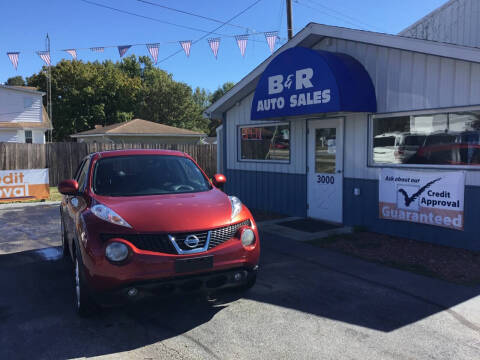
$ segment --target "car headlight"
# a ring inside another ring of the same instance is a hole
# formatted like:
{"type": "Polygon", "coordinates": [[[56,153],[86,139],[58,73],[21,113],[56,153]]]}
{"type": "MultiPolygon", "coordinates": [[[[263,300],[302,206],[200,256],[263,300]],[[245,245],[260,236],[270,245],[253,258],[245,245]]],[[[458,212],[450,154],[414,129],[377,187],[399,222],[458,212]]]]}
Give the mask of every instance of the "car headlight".
{"type": "Polygon", "coordinates": [[[113,242],[107,245],[105,254],[107,258],[111,261],[116,262],[120,262],[126,259],[129,253],[128,247],[123,243],[119,242],[113,242]]]}
{"type": "Polygon", "coordinates": [[[97,204],[92,207],[91,210],[94,215],[101,219],[117,225],[118,225],[131,228],[133,227],[127,223],[123,218],[111,209],[106,206],[101,204],[97,204]]]}
{"type": "Polygon", "coordinates": [[[253,230],[249,228],[245,228],[241,231],[241,235],[240,238],[243,246],[246,247],[252,245],[255,241],[255,236],[253,230]]]}
{"type": "Polygon", "coordinates": [[[241,212],[242,208],[242,203],[237,197],[233,196],[229,196],[229,199],[231,203],[232,211],[231,218],[232,220],[241,212]]]}

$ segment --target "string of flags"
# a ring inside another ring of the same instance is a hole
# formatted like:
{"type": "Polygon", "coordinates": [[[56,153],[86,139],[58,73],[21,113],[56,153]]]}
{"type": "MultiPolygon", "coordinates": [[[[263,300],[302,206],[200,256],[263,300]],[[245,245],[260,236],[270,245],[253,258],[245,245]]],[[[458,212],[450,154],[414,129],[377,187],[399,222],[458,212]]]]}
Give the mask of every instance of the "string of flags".
{"type": "MultiPolygon", "coordinates": [[[[117,48],[120,58],[124,56],[132,46],[145,45],[155,64],[159,63],[158,62],[160,43],[150,43],[148,44],[120,45],[121,46],[108,46],[108,48],[115,47],[117,48]]],[[[245,55],[249,36],[257,34],[243,34],[234,36],[236,42],[242,56],[243,58],[245,55]]],[[[272,54],[274,51],[276,42],[279,38],[277,31],[263,33],[265,37],[268,47],[272,54]]],[[[103,53],[107,47],[92,47],[85,49],[66,49],[62,50],[71,56],[73,60],[77,60],[77,50],[88,50],[99,53],[103,53]]],[[[216,60],[217,59],[220,46],[221,38],[217,37],[218,38],[208,38],[207,41],[210,48],[216,60]]],[[[193,41],[191,40],[181,40],[183,41],[178,41],[186,56],[189,57],[193,41]]],[[[7,52],[7,55],[15,69],[18,67],[20,52],[7,52]]],[[[36,51],[37,54],[47,66],[51,65],[50,51],[36,51]]]]}

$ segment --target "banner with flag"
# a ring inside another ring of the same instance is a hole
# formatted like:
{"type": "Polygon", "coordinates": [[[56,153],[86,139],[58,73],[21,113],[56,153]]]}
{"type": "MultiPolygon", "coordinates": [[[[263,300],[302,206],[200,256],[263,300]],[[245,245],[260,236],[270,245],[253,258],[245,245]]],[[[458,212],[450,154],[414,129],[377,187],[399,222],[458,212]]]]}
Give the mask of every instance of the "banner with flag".
{"type": "Polygon", "coordinates": [[[104,47],[94,47],[90,48],[91,51],[96,52],[104,52],[104,47]]]}
{"type": "Polygon", "coordinates": [[[45,65],[51,66],[51,62],[50,53],[47,51],[37,51],[38,56],[47,64],[45,65]]]}
{"type": "Polygon", "coordinates": [[[217,59],[218,52],[221,38],[210,38],[209,37],[208,42],[213,53],[216,59],[217,59]]]}
{"type": "Polygon", "coordinates": [[[16,70],[17,70],[19,57],[20,52],[7,52],[7,55],[12,63],[15,69],[16,70]]]}
{"type": "Polygon", "coordinates": [[[269,48],[272,54],[273,53],[275,48],[275,44],[278,37],[278,32],[276,31],[273,32],[265,32],[265,37],[269,47],[269,48]]]}
{"type": "Polygon", "coordinates": [[[122,46],[118,46],[118,49],[120,57],[123,57],[131,46],[132,45],[124,45],[122,46]]]}
{"type": "Polygon", "coordinates": [[[146,44],[146,46],[155,64],[157,64],[158,61],[159,47],[160,44],[156,43],[154,44],[146,44]]]}
{"type": "Polygon", "coordinates": [[[245,35],[236,35],[235,38],[237,42],[237,44],[240,50],[242,56],[246,55],[245,54],[248,38],[248,34],[243,34],[245,35]]]}
{"type": "Polygon", "coordinates": [[[75,49],[68,49],[64,50],[66,52],[73,58],[73,60],[77,60],[77,53],[75,49]]]}
{"type": "Polygon", "coordinates": [[[188,41],[180,41],[180,44],[182,48],[185,52],[186,56],[189,57],[190,53],[191,46],[192,42],[191,40],[186,40],[188,41]]]}

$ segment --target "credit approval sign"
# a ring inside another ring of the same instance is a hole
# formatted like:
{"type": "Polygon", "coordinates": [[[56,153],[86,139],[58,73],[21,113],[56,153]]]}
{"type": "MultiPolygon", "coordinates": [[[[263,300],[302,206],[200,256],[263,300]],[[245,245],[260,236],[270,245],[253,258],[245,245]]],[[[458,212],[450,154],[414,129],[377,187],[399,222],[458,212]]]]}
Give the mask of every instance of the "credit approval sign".
{"type": "Polygon", "coordinates": [[[33,200],[49,199],[49,180],[48,169],[30,169],[28,170],[6,170],[0,171],[0,202],[10,201],[33,200]]]}
{"type": "Polygon", "coordinates": [[[444,227],[459,230],[464,230],[464,198],[465,176],[463,171],[449,172],[431,172],[390,169],[382,169],[379,176],[379,218],[384,219],[406,221],[444,227]]]}

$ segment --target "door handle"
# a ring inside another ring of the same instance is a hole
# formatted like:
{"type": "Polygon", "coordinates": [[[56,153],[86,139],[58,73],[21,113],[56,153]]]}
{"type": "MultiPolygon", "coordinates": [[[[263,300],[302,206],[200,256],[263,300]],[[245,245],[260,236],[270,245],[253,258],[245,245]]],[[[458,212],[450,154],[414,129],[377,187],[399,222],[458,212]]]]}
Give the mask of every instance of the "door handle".
{"type": "Polygon", "coordinates": [[[340,173],[344,172],[341,170],[337,170],[336,173],[340,174],[340,173]]]}

